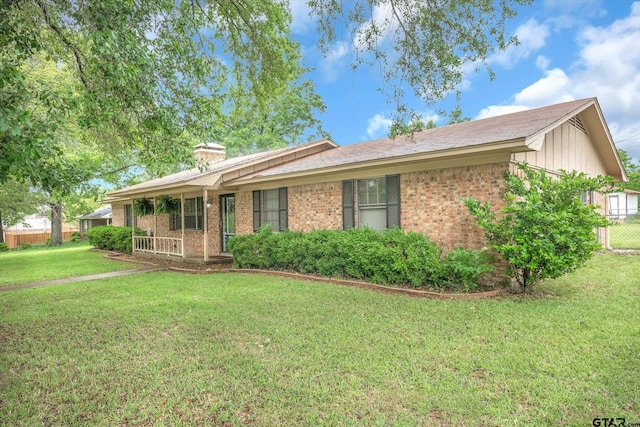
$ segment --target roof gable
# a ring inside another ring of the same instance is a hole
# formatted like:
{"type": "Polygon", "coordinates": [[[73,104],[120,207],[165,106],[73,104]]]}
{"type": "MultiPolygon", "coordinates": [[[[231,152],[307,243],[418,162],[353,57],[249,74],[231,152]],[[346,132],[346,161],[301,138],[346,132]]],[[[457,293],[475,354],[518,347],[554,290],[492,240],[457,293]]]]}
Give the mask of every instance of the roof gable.
{"type": "Polygon", "coordinates": [[[211,164],[205,171],[195,168],[169,175],[121,189],[108,194],[106,201],[115,201],[135,195],[145,194],[149,195],[158,192],[172,190],[205,187],[215,187],[220,182],[220,178],[225,174],[233,174],[237,178],[286,161],[294,160],[326,150],[338,147],[333,141],[326,139],[305,144],[232,158],[211,164]]]}
{"type": "Polygon", "coordinates": [[[387,138],[339,147],[335,149],[316,154],[297,161],[277,166],[237,180],[238,184],[250,181],[270,180],[280,177],[302,174],[310,175],[348,168],[369,167],[375,164],[383,165],[414,160],[495,152],[515,152],[539,150],[546,133],[582,113],[590,133],[603,157],[609,173],[617,179],[626,178],[613,143],[595,98],[588,98],[489,118],[430,129],[415,133],[412,139],[401,137],[393,139],[387,138]]]}

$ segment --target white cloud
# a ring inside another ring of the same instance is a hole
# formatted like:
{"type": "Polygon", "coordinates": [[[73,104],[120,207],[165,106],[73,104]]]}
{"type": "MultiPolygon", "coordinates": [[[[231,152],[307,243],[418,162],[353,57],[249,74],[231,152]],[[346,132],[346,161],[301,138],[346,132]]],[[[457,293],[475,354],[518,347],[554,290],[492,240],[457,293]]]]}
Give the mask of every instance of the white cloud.
{"type": "Polygon", "coordinates": [[[311,10],[306,1],[302,0],[289,0],[289,7],[292,17],[291,31],[295,34],[303,34],[309,32],[309,30],[313,28],[313,20],[309,14],[311,10]]]}
{"type": "MultiPolygon", "coordinates": [[[[368,125],[366,131],[368,139],[372,139],[386,137],[389,133],[393,120],[386,117],[384,113],[379,113],[368,119],[368,125]]],[[[441,120],[440,116],[432,111],[420,113],[413,119],[419,120],[425,123],[432,121],[437,124],[441,120]]]]}
{"type": "Polygon", "coordinates": [[[543,55],[539,55],[536,59],[536,67],[544,71],[545,71],[549,68],[550,62],[549,58],[548,58],[543,55]]]}
{"type": "Polygon", "coordinates": [[[344,67],[346,66],[345,59],[349,52],[349,45],[345,42],[336,42],[329,52],[327,54],[320,62],[319,69],[325,81],[329,82],[333,82],[337,79],[338,73],[338,68],[344,67]]]}
{"type": "Polygon", "coordinates": [[[365,23],[359,28],[354,37],[354,49],[358,51],[364,51],[369,49],[384,42],[389,35],[397,28],[398,22],[392,12],[392,8],[390,2],[385,2],[378,5],[374,6],[372,13],[372,17],[369,22],[365,23]],[[376,31],[375,35],[367,35],[367,32],[371,30],[375,25],[376,31]]]}
{"type": "MultiPolygon", "coordinates": [[[[509,105],[494,105],[481,110],[476,119],[580,98],[597,97],[615,141],[640,133],[640,116],[638,107],[640,100],[640,51],[638,47],[640,38],[640,2],[635,2],[631,7],[629,15],[605,27],[587,26],[577,34],[578,42],[577,60],[565,69],[555,68],[548,70],[549,63],[547,58],[539,56],[536,60],[536,66],[544,72],[544,76],[514,95],[509,105]]],[[[628,149],[635,159],[640,157],[640,145],[634,138],[622,143],[620,148],[628,149]]]]}
{"type": "Polygon", "coordinates": [[[392,120],[387,118],[382,114],[376,114],[368,120],[367,135],[371,138],[378,138],[383,137],[387,135],[392,124],[392,120]]]}
{"type": "Polygon", "coordinates": [[[532,108],[562,102],[569,101],[574,99],[570,92],[571,82],[569,78],[562,69],[556,68],[546,72],[546,76],[540,79],[522,90],[513,97],[517,105],[523,105],[532,108]]]}
{"type": "Polygon", "coordinates": [[[515,32],[515,36],[517,37],[519,44],[511,46],[504,51],[495,52],[488,60],[489,64],[497,64],[507,68],[511,68],[518,62],[529,57],[535,52],[540,49],[545,45],[546,41],[550,34],[549,29],[546,24],[540,24],[534,19],[530,19],[524,24],[518,27],[515,32]]]}
{"type": "Polygon", "coordinates": [[[640,33],[640,1],[632,5],[630,17],[616,21],[610,27],[588,27],[580,35],[580,41],[582,48],[580,53],[579,70],[574,77],[576,92],[582,95],[591,94],[597,94],[602,104],[622,115],[626,112],[633,112],[633,116],[625,119],[637,121],[637,106],[640,99],[640,51],[639,47],[640,33]]]}
{"type": "Polygon", "coordinates": [[[570,91],[570,80],[563,70],[557,68],[545,72],[546,76],[535,82],[514,95],[514,103],[510,105],[493,105],[482,109],[476,117],[478,119],[516,112],[547,105],[573,100],[574,98],[570,91]]]}
{"type": "Polygon", "coordinates": [[[523,111],[529,109],[528,107],[519,105],[493,105],[482,109],[474,119],[477,120],[497,116],[523,111]]]}

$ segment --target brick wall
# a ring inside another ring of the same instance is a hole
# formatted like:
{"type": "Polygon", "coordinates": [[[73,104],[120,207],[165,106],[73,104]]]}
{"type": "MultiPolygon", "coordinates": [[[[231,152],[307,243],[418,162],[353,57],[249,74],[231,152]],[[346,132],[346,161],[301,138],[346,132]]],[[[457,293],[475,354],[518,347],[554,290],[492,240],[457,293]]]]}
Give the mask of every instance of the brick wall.
{"type": "Polygon", "coordinates": [[[236,235],[249,234],[253,232],[253,206],[252,191],[244,191],[235,193],[236,215],[236,235]]]}
{"type": "MultiPolygon", "coordinates": [[[[508,162],[496,164],[451,168],[401,174],[401,224],[403,229],[423,233],[449,250],[457,246],[472,248],[479,248],[487,245],[482,232],[476,225],[462,201],[462,197],[473,197],[482,202],[490,202],[494,208],[499,208],[503,205],[500,196],[505,172],[509,166],[508,162]]],[[[289,229],[299,231],[308,231],[321,228],[334,229],[342,229],[342,181],[332,181],[323,183],[288,187],[288,219],[289,229]]],[[[236,193],[236,234],[247,234],[253,232],[252,191],[236,193]]]]}
{"type": "Polygon", "coordinates": [[[120,205],[112,204],[112,225],[115,226],[124,226],[124,205],[120,205]]]}
{"type": "Polygon", "coordinates": [[[469,248],[479,248],[487,245],[481,230],[477,227],[461,199],[465,197],[472,197],[482,202],[490,202],[494,209],[502,207],[503,203],[500,197],[503,186],[505,172],[510,165],[506,163],[459,167],[401,174],[401,222],[402,228],[422,233],[430,237],[433,241],[442,243],[446,251],[458,246],[469,248]]]}
{"type": "Polygon", "coordinates": [[[288,188],[288,203],[289,217],[288,221],[289,229],[300,231],[310,231],[316,229],[342,229],[342,186],[341,181],[331,181],[333,182],[294,186],[288,188]]]}

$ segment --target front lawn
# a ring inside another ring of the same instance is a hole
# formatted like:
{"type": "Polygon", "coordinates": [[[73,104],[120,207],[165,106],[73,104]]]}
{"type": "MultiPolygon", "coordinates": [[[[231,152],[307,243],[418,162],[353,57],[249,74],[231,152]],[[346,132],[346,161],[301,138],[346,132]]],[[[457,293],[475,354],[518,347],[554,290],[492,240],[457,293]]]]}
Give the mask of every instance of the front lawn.
{"type": "Polygon", "coordinates": [[[621,223],[609,227],[610,233],[610,246],[615,249],[640,249],[640,223],[621,223]]]}
{"type": "Polygon", "coordinates": [[[6,425],[308,425],[501,425],[591,425],[594,417],[625,417],[628,423],[640,421],[640,257],[601,254],[576,274],[545,283],[533,297],[511,296],[489,300],[429,300],[382,294],[349,287],[246,274],[187,275],[161,272],[81,283],[0,293],[0,417],[6,425]]]}
{"type": "Polygon", "coordinates": [[[104,253],[89,251],[90,247],[87,242],[79,243],[66,242],[63,246],[53,248],[41,247],[23,250],[0,252],[0,287],[25,283],[101,273],[112,271],[136,268],[137,266],[131,263],[119,262],[104,259],[104,253]]]}

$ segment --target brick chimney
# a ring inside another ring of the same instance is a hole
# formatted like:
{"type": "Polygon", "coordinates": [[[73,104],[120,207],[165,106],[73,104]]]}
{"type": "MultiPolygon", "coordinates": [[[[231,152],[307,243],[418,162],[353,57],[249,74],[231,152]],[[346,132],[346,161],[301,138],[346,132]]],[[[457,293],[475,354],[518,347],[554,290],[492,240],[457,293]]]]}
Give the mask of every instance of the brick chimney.
{"type": "Polygon", "coordinates": [[[195,146],[194,154],[197,164],[207,163],[210,164],[226,160],[226,151],[225,147],[219,144],[215,143],[201,143],[195,146]]]}

